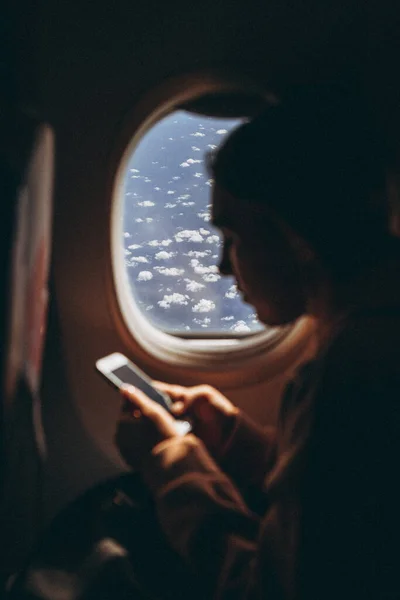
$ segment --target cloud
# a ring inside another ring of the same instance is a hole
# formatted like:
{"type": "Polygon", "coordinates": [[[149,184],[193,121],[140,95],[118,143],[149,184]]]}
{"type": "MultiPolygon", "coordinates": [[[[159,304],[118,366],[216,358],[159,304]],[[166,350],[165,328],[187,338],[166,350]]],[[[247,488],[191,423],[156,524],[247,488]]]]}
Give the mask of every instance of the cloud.
{"type": "Polygon", "coordinates": [[[220,275],[211,273],[212,274],[206,274],[202,276],[202,278],[205,282],[210,283],[212,283],[218,281],[221,277],[220,275]]]}
{"type": "Polygon", "coordinates": [[[230,316],[222,317],[221,320],[223,321],[227,321],[234,320],[235,317],[232,315],[230,316]]]}
{"type": "Polygon", "coordinates": [[[223,135],[229,132],[228,131],[227,129],[220,129],[215,132],[219,135],[223,135]]]}
{"type": "Polygon", "coordinates": [[[219,236],[217,235],[213,235],[208,237],[207,236],[206,243],[213,244],[217,244],[221,241],[219,236]]]}
{"type": "Polygon", "coordinates": [[[184,230],[179,232],[174,236],[176,241],[178,242],[182,242],[186,240],[190,242],[194,242],[199,243],[203,242],[203,238],[197,230],[184,230]]]}
{"type": "Polygon", "coordinates": [[[208,317],[204,317],[203,319],[195,318],[194,317],[193,322],[199,325],[204,328],[207,328],[211,322],[211,319],[208,317]]]}
{"type": "Polygon", "coordinates": [[[205,286],[205,285],[190,279],[185,279],[185,282],[187,282],[186,289],[187,291],[196,292],[206,287],[205,286]]]}
{"type": "Polygon", "coordinates": [[[201,264],[195,265],[194,262],[195,261],[198,263],[197,259],[193,259],[189,262],[191,262],[191,264],[194,268],[195,273],[202,275],[212,273],[219,273],[218,267],[215,265],[205,266],[201,264]]]}
{"type": "Polygon", "coordinates": [[[202,258],[210,254],[211,252],[211,250],[200,251],[190,250],[186,255],[190,257],[198,258],[202,258]]]}
{"type": "Polygon", "coordinates": [[[175,267],[170,268],[164,267],[154,267],[154,270],[158,271],[161,274],[167,276],[171,276],[176,277],[181,275],[184,273],[184,269],[175,268],[175,267]]]}
{"type": "Polygon", "coordinates": [[[251,330],[251,328],[244,322],[246,321],[239,321],[233,325],[230,329],[235,332],[240,333],[250,332],[251,330]]]}
{"type": "Polygon", "coordinates": [[[166,247],[170,245],[172,242],[172,240],[171,239],[168,239],[160,241],[158,240],[152,240],[146,244],[153,247],[162,246],[166,247]]]}
{"type": "MultiPolygon", "coordinates": [[[[196,164],[200,164],[204,161],[201,159],[196,159],[190,158],[186,160],[186,163],[190,165],[196,164]]],[[[191,148],[195,148],[197,147],[193,147],[191,148]]],[[[197,150],[199,150],[198,148],[197,150]]]]}
{"type": "Polygon", "coordinates": [[[237,287],[236,285],[232,285],[225,294],[225,296],[226,298],[233,299],[237,297],[238,295],[237,287]]]}
{"type": "Polygon", "coordinates": [[[202,178],[203,176],[204,175],[200,172],[196,172],[193,176],[196,178],[202,178]]]}
{"type": "Polygon", "coordinates": [[[143,207],[150,207],[155,206],[155,203],[149,200],[144,200],[146,201],[138,202],[137,205],[143,207]]]}
{"type": "Polygon", "coordinates": [[[175,253],[173,252],[168,252],[164,250],[165,251],[161,251],[155,254],[155,258],[158,260],[167,260],[172,257],[173,257],[175,253]]]}
{"type": "Polygon", "coordinates": [[[127,247],[131,250],[134,250],[142,247],[141,244],[133,244],[127,247]]]}
{"type": "Polygon", "coordinates": [[[124,238],[128,238],[132,237],[130,233],[126,232],[124,234],[124,238]]]}
{"type": "Polygon", "coordinates": [[[215,309],[216,306],[214,302],[210,300],[206,299],[201,299],[198,304],[192,307],[192,311],[195,312],[209,312],[215,309]]]}
{"type": "Polygon", "coordinates": [[[201,151],[201,149],[195,146],[192,146],[191,149],[196,152],[199,151],[201,151]]]}
{"type": "Polygon", "coordinates": [[[202,219],[206,222],[209,222],[211,219],[211,217],[209,213],[207,212],[200,212],[196,214],[198,215],[197,216],[202,219]]]}
{"type": "Polygon", "coordinates": [[[213,144],[209,144],[206,146],[213,150],[214,149],[218,148],[217,147],[217,145],[213,144]]]}
{"type": "Polygon", "coordinates": [[[187,162],[184,162],[180,164],[180,168],[181,167],[185,168],[190,166],[191,165],[187,162]]]}
{"type": "Polygon", "coordinates": [[[142,263],[149,263],[148,259],[146,257],[142,256],[134,257],[132,256],[130,259],[131,262],[142,263]]]}
{"type": "Polygon", "coordinates": [[[176,293],[174,293],[170,295],[164,295],[164,296],[163,300],[159,301],[158,300],[158,305],[163,308],[168,309],[170,308],[172,304],[179,305],[187,305],[188,303],[188,296],[182,294],[176,293]]]}
{"type": "Polygon", "coordinates": [[[148,281],[152,279],[153,278],[153,274],[149,271],[140,271],[137,277],[137,281],[148,281]]]}
{"type": "Polygon", "coordinates": [[[176,207],[177,204],[175,203],[171,203],[169,202],[165,204],[164,207],[165,208],[172,208],[176,207]]]}
{"type": "Polygon", "coordinates": [[[137,169],[132,168],[131,170],[130,168],[130,172],[133,173],[137,173],[141,172],[137,169]]]}
{"type": "Polygon", "coordinates": [[[196,132],[191,134],[190,135],[190,136],[195,137],[205,137],[205,134],[200,132],[196,132]]]}
{"type": "Polygon", "coordinates": [[[172,195],[176,193],[176,191],[172,190],[168,190],[167,193],[167,195],[172,195]]]}

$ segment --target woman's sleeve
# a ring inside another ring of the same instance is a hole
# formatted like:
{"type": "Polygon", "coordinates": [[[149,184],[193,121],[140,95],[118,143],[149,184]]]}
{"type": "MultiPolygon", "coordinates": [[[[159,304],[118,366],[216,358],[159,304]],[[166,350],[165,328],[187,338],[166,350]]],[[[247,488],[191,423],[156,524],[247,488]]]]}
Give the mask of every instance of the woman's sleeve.
{"type": "Polygon", "coordinates": [[[261,488],[266,477],[275,464],[277,451],[276,428],[272,426],[260,427],[242,411],[237,414],[236,424],[219,461],[222,470],[230,476],[241,488],[250,486],[261,488]]]}
{"type": "Polygon", "coordinates": [[[203,582],[206,596],[217,599],[244,600],[260,597],[258,590],[258,564],[259,560],[258,543],[260,524],[259,518],[249,510],[240,493],[233,483],[219,468],[210,456],[200,440],[191,434],[183,438],[174,438],[161,443],[154,450],[143,471],[144,479],[153,492],[161,525],[172,547],[182,556],[189,567],[203,582]]]}

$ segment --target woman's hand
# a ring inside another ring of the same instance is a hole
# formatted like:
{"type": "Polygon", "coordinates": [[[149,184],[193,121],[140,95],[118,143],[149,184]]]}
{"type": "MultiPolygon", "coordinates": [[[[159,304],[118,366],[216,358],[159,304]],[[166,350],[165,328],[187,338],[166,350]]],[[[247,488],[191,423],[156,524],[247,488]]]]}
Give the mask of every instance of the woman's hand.
{"type": "Polygon", "coordinates": [[[162,441],[179,435],[177,431],[175,419],[161,406],[152,400],[140,390],[130,385],[125,385],[120,389],[125,401],[121,416],[118,422],[115,441],[121,455],[127,464],[134,469],[139,469],[154,447],[162,441]]]}
{"type": "Polygon", "coordinates": [[[191,387],[186,387],[153,381],[154,387],[169,395],[173,403],[172,409],[176,417],[188,418],[193,423],[193,433],[201,439],[214,458],[218,459],[221,455],[234,425],[239,409],[232,404],[226,397],[210,385],[202,385],[191,387]]]}

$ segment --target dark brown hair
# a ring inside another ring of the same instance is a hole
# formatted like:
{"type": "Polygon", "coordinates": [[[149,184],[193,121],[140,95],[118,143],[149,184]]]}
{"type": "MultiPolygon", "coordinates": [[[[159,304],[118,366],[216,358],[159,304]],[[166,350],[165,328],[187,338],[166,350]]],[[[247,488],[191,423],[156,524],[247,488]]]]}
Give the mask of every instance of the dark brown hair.
{"type": "Polygon", "coordinates": [[[392,158],[391,149],[361,95],[353,90],[328,86],[308,86],[291,90],[278,105],[269,107],[264,113],[234,130],[210,159],[210,169],[216,182],[237,198],[254,201],[270,208],[316,249],[318,254],[333,271],[344,274],[362,268],[366,263],[375,260],[388,235],[388,205],[386,195],[386,173],[392,158]]]}

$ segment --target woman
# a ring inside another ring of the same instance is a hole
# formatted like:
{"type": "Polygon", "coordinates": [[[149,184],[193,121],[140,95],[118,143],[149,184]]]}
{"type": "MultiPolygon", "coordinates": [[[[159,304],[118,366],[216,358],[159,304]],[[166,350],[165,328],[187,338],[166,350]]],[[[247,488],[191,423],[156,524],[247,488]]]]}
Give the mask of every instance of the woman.
{"type": "Polygon", "coordinates": [[[191,416],[195,433],[179,438],[171,416],[139,391],[128,387],[123,392],[127,400],[117,430],[116,442],[126,462],[140,471],[155,500],[160,524],[171,546],[182,556],[188,567],[202,578],[208,598],[332,599],[336,598],[400,598],[400,585],[397,578],[400,498],[397,482],[400,432],[400,362],[396,353],[400,340],[400,257],[395,240],[389,235],[386,181],[390,155],[367,110],[353,93],[315,88],[296,90],[259,117],[235,130],[212,159],[211,170],[215,181],[212,218],[225,240],[220,270],[223,275],[234,275],[246,301],[254,306],[262,323],[275,326],[292,322],[305,313],[315,317],[319,346],[315,360],[301,369],[285,393],[277,429],[261,429],[216,390],[206,385],[187,388],[158,382],[158,387],[172,396],[175,414],[191,416]]]}

